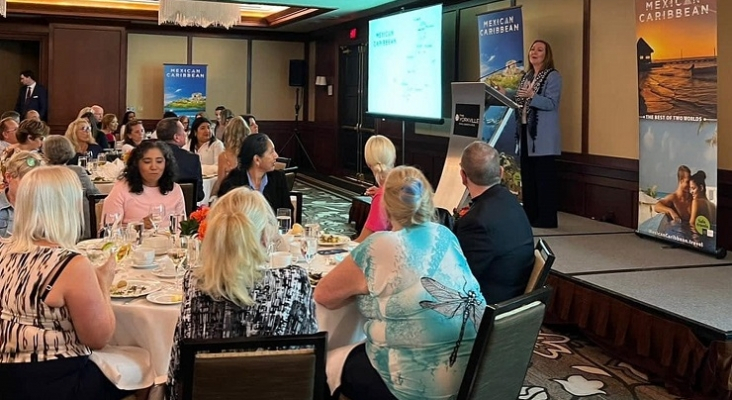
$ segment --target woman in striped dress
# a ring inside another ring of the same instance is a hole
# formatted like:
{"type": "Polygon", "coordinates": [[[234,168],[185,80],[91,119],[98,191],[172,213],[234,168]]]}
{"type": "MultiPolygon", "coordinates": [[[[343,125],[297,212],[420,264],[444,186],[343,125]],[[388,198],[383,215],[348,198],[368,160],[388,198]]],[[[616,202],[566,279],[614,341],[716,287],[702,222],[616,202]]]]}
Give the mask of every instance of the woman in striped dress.
{"type": "Polygon", "coordinates": [[[111,285],[116,264],[112,257],[102,266],[95,269],[87,258],[73,251],[82,228],[82,189],[76,174],[64,166],[35,168],[26,175],[18,188],[13,235],[7,240],[0,241],[0,399],[119,399],[129,394],[118,390],[89,359],[91,349],[104,348],[114,332],[115,320],[111,307],[108,289],[111,285]]]}

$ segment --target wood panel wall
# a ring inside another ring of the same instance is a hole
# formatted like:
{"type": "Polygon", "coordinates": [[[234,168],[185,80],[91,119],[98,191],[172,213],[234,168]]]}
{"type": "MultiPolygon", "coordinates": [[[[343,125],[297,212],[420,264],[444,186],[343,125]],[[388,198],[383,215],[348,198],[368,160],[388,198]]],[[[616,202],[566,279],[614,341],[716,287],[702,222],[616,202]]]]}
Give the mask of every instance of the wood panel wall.
{"type": "Polygon", "coordinates": [[[49,28],[50,45],[49,50],[49,124],[53,133],[63,133],[68,123],[74,120],[81,108],[94,104],[104,105],[105,112],[123,114],[125,107],[126,85],[126,57],[127,49],[125,28],[119,27],[67,24],[51,24],[49,28]]]}

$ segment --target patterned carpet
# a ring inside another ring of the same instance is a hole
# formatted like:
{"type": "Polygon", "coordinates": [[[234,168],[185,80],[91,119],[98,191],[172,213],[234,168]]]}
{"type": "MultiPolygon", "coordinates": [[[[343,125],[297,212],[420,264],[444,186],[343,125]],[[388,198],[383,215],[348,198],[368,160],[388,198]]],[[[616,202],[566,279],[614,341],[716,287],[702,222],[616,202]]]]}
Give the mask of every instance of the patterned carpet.
{"type": "MultiPolygon", "coordinates": [[[[579,333],[565,329],[561,331],[543,327],[536,344],[530,367],[527,373],[524,386],[518,399],[525,400],[576,400],[583,399],[594,400],[607,399],[630,400],[681,400],[685,398],[672,395],[663,387],[650,382],[648,376],[629,365],[610,356],[579,333]]],[[[303,221],[312,220],[319,222],[322,231],[352,236],[356,233],[353,224],[348,224],[348,216],[351,202],[349,198],[297,181],[294,190],[303,192],[303,221]]]]}

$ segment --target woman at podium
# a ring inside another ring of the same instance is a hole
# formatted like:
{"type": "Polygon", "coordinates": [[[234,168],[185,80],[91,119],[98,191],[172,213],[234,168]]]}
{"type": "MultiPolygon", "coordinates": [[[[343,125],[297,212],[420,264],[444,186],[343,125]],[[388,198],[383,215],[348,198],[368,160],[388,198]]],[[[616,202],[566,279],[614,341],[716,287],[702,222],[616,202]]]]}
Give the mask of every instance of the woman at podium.
{"type": "Polygon", "coordinates": [[[561,152],[561,138],[559,120],[559,107],[562,82],[561,75],[554,68],[553,55],[550,45],[542,40],[537,40],[532,43],[528,54],[529,66],[519,85],[515,100],[519,107],[517,114],[519,120],[517,133],[520,149],[522,188],[524,209],[533,227],[554,228],[558,226],[557,218],[558,202],[557,190],[558,184],[558,177],[555,159],[561,152]]]}

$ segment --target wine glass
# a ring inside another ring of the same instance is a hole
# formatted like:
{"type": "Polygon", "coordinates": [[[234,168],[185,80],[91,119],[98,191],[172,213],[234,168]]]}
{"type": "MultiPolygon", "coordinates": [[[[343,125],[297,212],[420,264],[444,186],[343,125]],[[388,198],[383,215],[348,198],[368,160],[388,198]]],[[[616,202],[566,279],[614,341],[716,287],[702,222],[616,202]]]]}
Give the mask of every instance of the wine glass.
{"type": "Polygon", "coordinates": [[[103,166],[106,164],[107,158],[106,153],[101,153],[98,155],[97,162],[98,166],[103,166]]]}
{"type": "Polygon", "coordinates": [[[308,271],[311,263],[316,255],[317,249],[317,238],[313,237],[305,236],[301,241],[301,252],[308,266],[308,271]]]}
{"type": "Polygon", "coordinates": [[[86,252],[86,256],[95,267],[99,267],[105,263],[108,257],[104,251],[97,249],[88,249],[86,252]]]}
{"type": "Polygon", "coordinates": [[[169,249],[167,253],[168,256],[174,264],[176,273],[176,285],[182,289],[182,277],[181,270],[184,262],[187,256],[187,248],[179,246],[182,244],[178,240],[178,243],[169,249]]]}
{"type": "Polygon", "coordinates": [[[157,235],[158,233],[158,228],[163,219],[165,213],[165,209],[164,205],[160,204],[159,205],[151,206],[149,210],[149,215],[150,221],[153,226],[154,230],[154,234],[157,235]]]}

